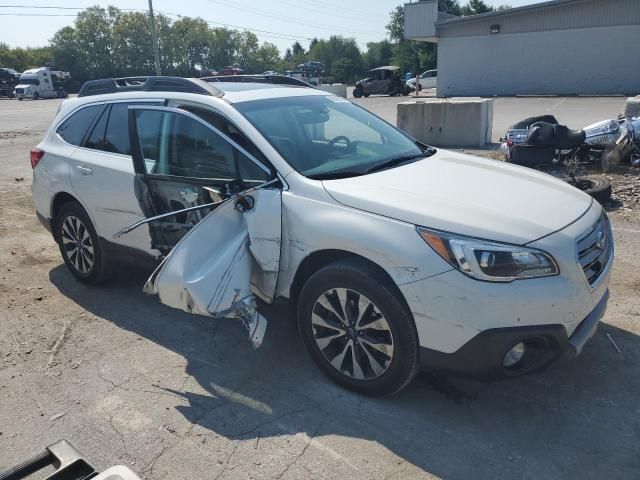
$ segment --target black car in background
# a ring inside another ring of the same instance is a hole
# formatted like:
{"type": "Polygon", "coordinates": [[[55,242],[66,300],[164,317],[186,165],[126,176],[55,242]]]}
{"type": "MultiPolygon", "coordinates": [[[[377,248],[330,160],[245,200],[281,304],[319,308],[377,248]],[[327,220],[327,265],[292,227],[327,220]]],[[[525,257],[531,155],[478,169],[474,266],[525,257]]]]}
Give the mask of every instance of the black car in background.
{"type": "Polygon", "coordinates": [[[13,87],[17,84],[20,77],[20,73],[10,68],[0,68],[0,97],[13,97],[13,87]]]}

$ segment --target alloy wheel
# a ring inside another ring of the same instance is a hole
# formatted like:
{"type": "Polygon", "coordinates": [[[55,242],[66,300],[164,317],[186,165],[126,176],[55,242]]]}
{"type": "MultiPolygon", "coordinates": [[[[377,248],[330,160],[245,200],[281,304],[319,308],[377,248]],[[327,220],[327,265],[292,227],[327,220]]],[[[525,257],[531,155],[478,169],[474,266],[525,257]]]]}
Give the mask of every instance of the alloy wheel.
{"type": "Polygon", "coordinates": [[[351,289],[335,288],[325,292],[316,300],[312,312],[312,327],[314,340],[325,359],[338,371],[356,380],[371,380],[379,377],[387,371],[393,358],[394,350],[394,339],[389,324],[376,305],[364,295],[351,289]]]}
{"type": "Polygon", "coordinates": [[[61,238],[64,253],[69,261],[77,271],[83,274],[87,274],[91,272],[95,261],[94,248],[89,232],[83,222],[75,216],[71,215],[65,217],[62,225],[61,238]]]}

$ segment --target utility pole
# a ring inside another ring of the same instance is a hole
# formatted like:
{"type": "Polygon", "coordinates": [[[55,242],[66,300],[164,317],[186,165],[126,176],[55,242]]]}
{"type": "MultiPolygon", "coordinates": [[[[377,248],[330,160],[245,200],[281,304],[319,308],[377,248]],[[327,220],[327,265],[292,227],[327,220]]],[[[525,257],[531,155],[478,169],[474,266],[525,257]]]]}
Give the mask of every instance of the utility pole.
{"type": "Polygon", "coordinates": [[[160,58],[158,45],[158,41],[156,31],[155,19],[153,9],[152,0],[149,0],[149,13],[150,17],[152,38],[155,60],[155,67],[156,75],[160,76],[161,74],[160,58]]]}

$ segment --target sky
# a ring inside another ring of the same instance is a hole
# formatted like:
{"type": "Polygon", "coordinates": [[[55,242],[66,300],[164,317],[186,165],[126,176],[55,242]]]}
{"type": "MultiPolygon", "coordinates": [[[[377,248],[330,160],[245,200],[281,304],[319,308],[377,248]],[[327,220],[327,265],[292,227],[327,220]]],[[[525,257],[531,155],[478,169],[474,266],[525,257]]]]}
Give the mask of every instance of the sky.
{"type": "MultiPolygon", "coordinates": [[[[184,0],[180,2],[168,0],[153,0],[154,10],[171,14],[170,18],[177,19],[177,15],[199,17],[211,22],[212,26],[227,26],[238,29],[253,29],[261,42],[267,41],[275,44],[282,52],[297,40],[306,48],[313,37],[326,38],[335,34],[356,38],[361,49],[365,51],[367,42],[383,40],[386,35],[385,26],[389,18],[389,12],[404,1],[390,0],[352,0],[348,2],[337,0],[262,0],[258,2],[250,0],[184,0]]],[[[149,0],[9,0],[0,4],[0,41],[15,47],[45,46],[57,30],[73,23],[75,10],[94,5],[106,6],[111,5],[125,9],[147,9],[149,0]],[[63,9],[40,7],[65,7],[63,9]],[[21,4],[30,8],[20,8],[21,4]]],[[[505,3],[515,7],[539,2],[543,0],[485,0],[488,4],[497,5],[505,3]]]]}

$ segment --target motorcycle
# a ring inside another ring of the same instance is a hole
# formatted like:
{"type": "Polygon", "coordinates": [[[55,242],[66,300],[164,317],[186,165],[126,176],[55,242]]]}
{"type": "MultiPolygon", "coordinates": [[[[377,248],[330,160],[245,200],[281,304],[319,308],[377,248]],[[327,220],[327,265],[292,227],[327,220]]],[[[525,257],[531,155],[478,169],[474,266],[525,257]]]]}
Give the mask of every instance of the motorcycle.
{"type": "Polygon", "coordinates": [[[543,169],[564,166],[569,177],[567,182],[591,195],[602,203],[611,197],[611,185],[606,179],[598,177],[576,177],[578,166],[585,164],[600,164],[603,171],[607,171],[627,158],[632,165],[640,165],[640,118],[631,118],[622,116],[617,119],[598,122],[579,130],[572,130],[561,124],[551,114],[525,119],[511,126],[500,147],[506,161],[531,168],[543,169]]]}

